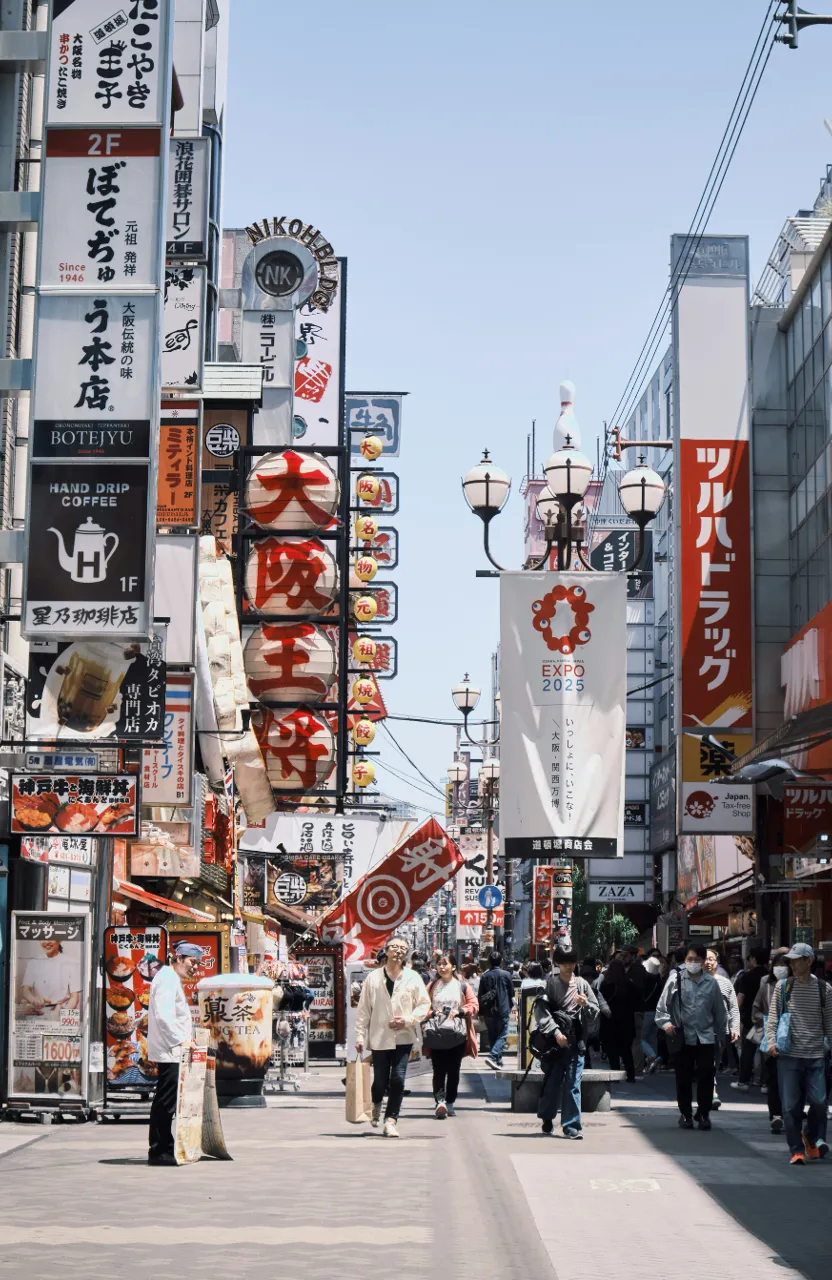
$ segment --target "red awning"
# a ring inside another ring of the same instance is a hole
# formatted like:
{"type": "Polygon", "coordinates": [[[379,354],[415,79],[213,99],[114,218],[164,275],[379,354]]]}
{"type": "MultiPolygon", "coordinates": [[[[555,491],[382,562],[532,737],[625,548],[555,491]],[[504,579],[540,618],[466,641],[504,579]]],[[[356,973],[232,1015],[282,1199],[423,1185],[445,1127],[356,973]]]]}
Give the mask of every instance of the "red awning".
{"type": "Polygon", "coordinates": [[[153,894],[131,882],[124,881],[114,876],[113,881],[113,891],[140,904],[171,916],[175,916],[201,922],[215,922],[211,915],[186,906],[182,903],[153,894]]]}

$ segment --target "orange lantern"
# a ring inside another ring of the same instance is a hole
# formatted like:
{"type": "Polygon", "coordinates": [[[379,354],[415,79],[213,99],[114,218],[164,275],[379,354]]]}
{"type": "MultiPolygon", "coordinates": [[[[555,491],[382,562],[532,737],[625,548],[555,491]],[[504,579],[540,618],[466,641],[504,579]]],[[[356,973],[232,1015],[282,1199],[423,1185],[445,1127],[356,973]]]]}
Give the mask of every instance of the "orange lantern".
{"type": "Polygon", "coordinates": [[[359,445],[360,453],[364,459],[371,462],[376,460],[380,456],[383,451],[384,443],[380,437],[373,435],[368,435],[361,440],[359,445]]]}
{"type": "Polygon", "coordinates": [[[352,730],[353,740],[358,746],[365,747],[369,745],[373,740],[375,736],[375,728],[371,720],[362,718],[355,723],[352,730]]]}
{"type": "Polygon", "coordinates": [[[355,641],[352,648],[353,657],[357,662],[369,664],[373,662],[376,656],[377,650],[377,644],[372,638],[368,637],[358,637],[355,641]]]}
{"type": "Polygon", "coordinates": [[[360,516],[355,523],[354,529],[356,538],[361,541],[368,542],[373,541],[378,532],[378,522],[371,516],[360,516]]]}
{"type": "Polygon", "coordinates": [[[293,614],[299,617],[321,612],[329,606],[337,595],[338,575],[333,554],[324,543],[315,538],[269,537],[252,542],[246,566],[245,584],[248,601],[254,610],[262,613],[293,614]]]}
{"type": "Polygon", "coordinates": [[[375,775],[374,767],[371,762],[364,760],[356,760],[353,766],[352,773],[352,778],[355,785],[359,787],[363,788],[369,785],[374,781],[375,775]]]}
{"type": "Polygon", "coordinates": [[[378,570],[378,563],[371,555],[362,555],[355,560],[354,571],[356,576],[360,581],[369,582],[375,577],[378,570]]]}
{"type": "Polygon", "coordinates": [[[352,685],[351,690],[354,701],[360,705],[366,705],[374,701],[377,691],[375,683],[371,678],[366,677],[362,677],[355,680],[352,685]]]}
{"type": "Polygon", "coordinates": [[[334,644],[326,632],[310,623],[298,621],[278,624],[260,624],[247,640],[244,652],[244,661],[246,676],[252,695],[263,704],[298,702],[308,704],[324,701],[335,677],[336,657],[334,644]]]}
{"type": "Polygon", "coordinates": [[[374,475],[365,473],[357,478],[356,485],[356,496],[358,500],[372,505],[378,501],[381,491],[381,486],[379,481],[374,475]]]}
{"type": "Polygon", "coordinates": [[[265,455],[255,461],[247,479],[243,510],[260,527],[277,530],[315,530],[328,527],[337,511],[339,499],[339,483],[335,472],[327,460],[320,454],[301,454],[289,449],[284,451],[265,455]]]}
{"type": "Polygon", "coordinates": [[[353,605],[353,612],[355,617],[359,622],[366,623],[372,622],[376,615],[377,611],[377,604],[374,596],[360,596],[355,599],[353,605]]]}

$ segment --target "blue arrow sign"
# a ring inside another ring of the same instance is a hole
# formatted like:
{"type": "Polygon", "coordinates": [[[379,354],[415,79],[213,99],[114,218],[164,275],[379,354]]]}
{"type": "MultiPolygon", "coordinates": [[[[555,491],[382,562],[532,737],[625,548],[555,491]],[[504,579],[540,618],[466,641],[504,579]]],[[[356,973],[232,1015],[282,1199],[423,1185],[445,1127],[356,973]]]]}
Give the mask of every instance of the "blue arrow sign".
{"type": "Polygon", "coordinates": [[[501,889],[495,885],[487,885],[479,890],[478,899],[480,906],[487,910],[494,910],[503,904],[503,895],[501,889]]]}

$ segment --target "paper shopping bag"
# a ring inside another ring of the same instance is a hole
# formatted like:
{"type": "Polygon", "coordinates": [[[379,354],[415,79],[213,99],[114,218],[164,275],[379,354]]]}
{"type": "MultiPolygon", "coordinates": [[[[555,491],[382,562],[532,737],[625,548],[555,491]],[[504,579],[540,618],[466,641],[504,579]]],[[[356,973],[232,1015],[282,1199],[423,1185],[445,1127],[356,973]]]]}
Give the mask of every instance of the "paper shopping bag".
{"type": "Polygon", "coordinates": [[[371,1077],[369,1061],[364,1062],[360,1059],[346,1063],[346,1120],[351,1123],[364,1123],[370,1121],[372,1104],[370,1083],[371,1077]]]}

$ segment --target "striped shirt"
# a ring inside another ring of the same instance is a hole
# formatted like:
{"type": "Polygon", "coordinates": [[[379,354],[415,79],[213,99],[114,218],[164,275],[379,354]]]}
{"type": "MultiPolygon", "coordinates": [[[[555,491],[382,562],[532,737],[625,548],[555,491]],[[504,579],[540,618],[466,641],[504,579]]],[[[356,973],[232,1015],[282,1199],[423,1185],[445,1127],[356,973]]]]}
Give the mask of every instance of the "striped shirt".
{"type": "MultiPolygon", "coordinates": [[[[789,994],[786,1006],[790,1012],[791,1045],[785,1056],[815,1059],[824,1057],[824,1032],[832,1044],[832,988],[825,982],[825,1005],[822,1016],[821,997],[818,979],[810,974],[808,984],[789,980],[789,994]]],[[[769,1045],[775,1045],[777,1025],[780,1016],[785,982],[779,980],[773,993],[767,1023],[767,1041],[769,1045]]]]}

